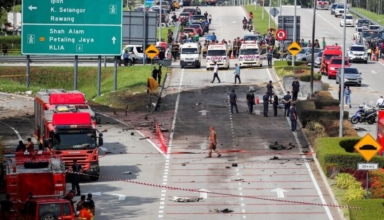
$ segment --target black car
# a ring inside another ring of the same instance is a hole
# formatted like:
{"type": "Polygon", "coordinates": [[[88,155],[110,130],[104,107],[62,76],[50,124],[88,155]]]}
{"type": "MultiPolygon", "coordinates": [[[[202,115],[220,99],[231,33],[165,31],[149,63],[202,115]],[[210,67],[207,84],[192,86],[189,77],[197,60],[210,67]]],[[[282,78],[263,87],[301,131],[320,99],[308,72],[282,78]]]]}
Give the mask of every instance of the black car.
{"type": "Polygon", "coordinates": [[[338,4],[334,3],[333,5],[332,3],[331,10],[331,15],[334,15],[335,13],[335,8],[336,8],[338,4]]]}

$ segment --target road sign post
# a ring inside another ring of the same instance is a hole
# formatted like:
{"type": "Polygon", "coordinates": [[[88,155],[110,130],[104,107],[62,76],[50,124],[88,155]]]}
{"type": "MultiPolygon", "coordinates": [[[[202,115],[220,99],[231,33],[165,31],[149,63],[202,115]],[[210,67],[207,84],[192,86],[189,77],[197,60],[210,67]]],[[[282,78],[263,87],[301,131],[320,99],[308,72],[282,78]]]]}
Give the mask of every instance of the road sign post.
{"type": "Polygon", "coordinates": [[[381,146],[370,134],[366,134],[354,147],[355,150],[365,159],[367,163],[363,164],[362,163],[358,164],[358,169],[361,170],[367,170],[366,175],[366,197],[368,197],[368,193],[369,187],[368,189],[369,179],[369,170],[373,170],[378,168],[378,164],[370,163],[367,162],[371,161],[374,156],[381,150],[381,146]]]}
{"type": "MultiPolygon", "coordinates": [[[[291,53],[292,57],[292,64],[294,61],[295,57],[302,49],[300,45],[295,41],[293,41],[287,48],[287,50],[291,53]]],[[[294,66],[292,66],[292,73],[294,73],[294,66]]]]}
{"type": "Polygon", "coordinates": [[[145,50],[145,54],[152,60],[159,54],[159,50],[153,45],[151,45],[145,50]]]}
{"type": "Polygon", "coordinates": [[[49,1],[33,0],[23,0],[22,3],[22,54],[27,55],[90,55],[116,56],[121,54],[122,30],[122,10],[123,4],[122,0],[99,1],[96,3],[92,0],[53,0],[49,1]]]}

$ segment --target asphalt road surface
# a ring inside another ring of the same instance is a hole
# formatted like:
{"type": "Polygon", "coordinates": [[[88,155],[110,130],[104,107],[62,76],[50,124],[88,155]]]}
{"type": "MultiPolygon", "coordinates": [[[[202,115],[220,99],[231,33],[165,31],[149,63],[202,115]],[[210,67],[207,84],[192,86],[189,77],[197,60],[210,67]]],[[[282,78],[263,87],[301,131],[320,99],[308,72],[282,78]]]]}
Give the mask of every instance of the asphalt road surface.
{"type": "MultiPolygon", "coordinates": [[[[270,80],[274,81],[275,90],[281,97],[282,93],[280,85],[267,68],[243,69],[241,73],[242,83],[234,85],[233,67],[236,60],[231,60],[231,70],[219,70],[220,83],[211,84],[212,71],[205,71],[205,61],[200,69],[174,69],[168,85],[164,110],[175,109],[173,133],[170,142],[170,159],[166,161],[163,180],[168,186],[192,189],[202,189],[217,193],[226,193],[226,195],[206,193],[207,199],[197,202],[183,203],[172,201],[178,198],[188,198],[205,197],[205,195],[193,192],[170,190],[164,190],[159,205],[159,219],[220,219],[224,218],[237,219],[308,219],[308,214],[313,219],[338,219],[337,209],[312,205],[303,205],[307,202],[320,203],[332,203],[328,193],[318,174],[311,159],[301,155],[302,151],[308,150],[300,132],[291,132],[287,118],[282,116],[282,110],[278,111],[278,117],[274,117],[270,109],[268,118],[260,116],[261,104],[255,107],[256,116],[246,113],[245,95],[250,89],[256,90],[255,95],[261,98],[265,91],[265,85],[270,80]],[[223,156],[219,159],[214,153],[212,158],[204,158],[207,154],[209,126],[215,126],[218,138],[218,147],[223,156]],[[231,115],[227,100],[232,88],[236,91],[239,98],[238,104],[240,113],[231,115]],[[294,143],[297,147],[288,151],[276,152],[268,149],[268,145],[276,141],[283,144],[294,143]],[[216,211],[227,209],[234,211],[226,214],[216,211]],[[276,155],[280,160],[269,160],[276,155]],[[232,163],[237,163],[238,167],[232,167],[232,163]],[[295,204],[298,200],[304,204],[295,204]]],[[[219,39],[232,40],[247,33],[241,29],[241,22],[245,12],[239,7],[202,7],[202,13],[206,10],[213,16],[211,27],[219,39]]]]}

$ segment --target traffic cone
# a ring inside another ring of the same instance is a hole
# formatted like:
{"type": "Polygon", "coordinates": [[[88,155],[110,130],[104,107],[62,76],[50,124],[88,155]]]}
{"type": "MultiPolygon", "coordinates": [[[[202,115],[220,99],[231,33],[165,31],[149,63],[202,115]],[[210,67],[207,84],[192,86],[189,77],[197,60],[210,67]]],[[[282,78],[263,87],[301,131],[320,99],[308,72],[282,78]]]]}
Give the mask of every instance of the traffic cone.
{"type": "Polygon", "coordinates": [[[256,96],[255,103],[258,104],[259,104],[259,98],[260,97],[256,96]]]}
{"type": "Polygon", "coordinates": [[[230,59],[234,59],[233,49],[231,55],[230,59]]]}

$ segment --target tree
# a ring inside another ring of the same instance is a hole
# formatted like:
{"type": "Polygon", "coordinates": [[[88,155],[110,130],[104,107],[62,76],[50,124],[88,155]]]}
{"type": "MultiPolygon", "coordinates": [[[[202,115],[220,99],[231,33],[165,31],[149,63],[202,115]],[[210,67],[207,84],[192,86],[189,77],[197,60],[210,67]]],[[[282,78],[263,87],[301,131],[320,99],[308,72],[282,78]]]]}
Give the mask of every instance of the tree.
{"type": "Polygon", "coordinates": [[[18,3],[16,2],[21,2],[16,0],[0,0],[0,7],[1,9],[5,9],[6,11],[10,11],[14,4],[14,1],[15,1],[15,5],[18,3]]]}

